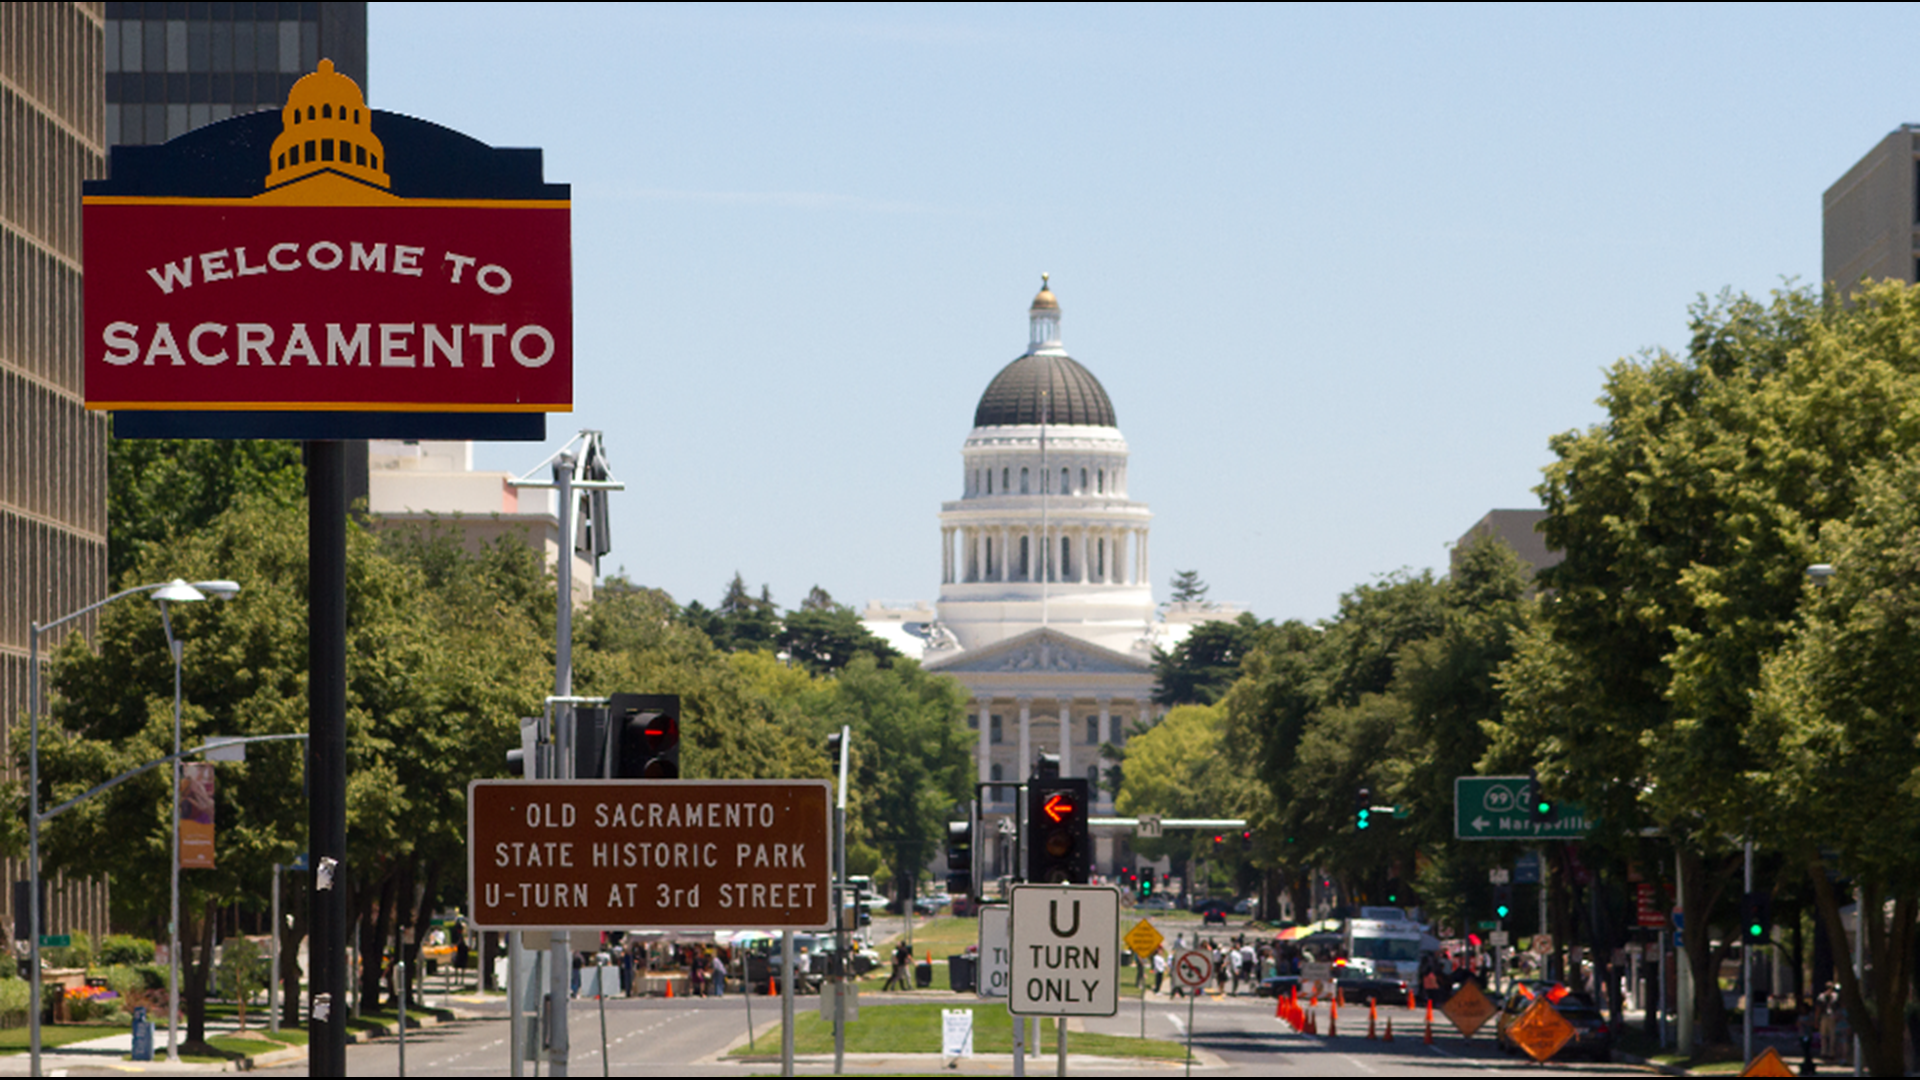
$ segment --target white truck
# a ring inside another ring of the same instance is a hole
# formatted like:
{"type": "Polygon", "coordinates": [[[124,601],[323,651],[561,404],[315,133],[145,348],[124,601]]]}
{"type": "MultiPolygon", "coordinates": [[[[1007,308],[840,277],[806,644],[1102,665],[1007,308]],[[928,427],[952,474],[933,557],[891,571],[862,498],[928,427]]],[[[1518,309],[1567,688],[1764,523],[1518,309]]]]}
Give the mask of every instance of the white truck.
{"type": "Polygon", "coordinates": [[[1380,1000],[1406,1001],[1410,991],[1418,991],[1422,957],[1438,951],[1441,943],[1421,924],[1407,917],[1400,909],[1365,908],[1361,917],[1347,919],[1343,935],[1344,958],[1336,962],[1334,977],[1343,999],[1351,1001],[1380,1000]]]}

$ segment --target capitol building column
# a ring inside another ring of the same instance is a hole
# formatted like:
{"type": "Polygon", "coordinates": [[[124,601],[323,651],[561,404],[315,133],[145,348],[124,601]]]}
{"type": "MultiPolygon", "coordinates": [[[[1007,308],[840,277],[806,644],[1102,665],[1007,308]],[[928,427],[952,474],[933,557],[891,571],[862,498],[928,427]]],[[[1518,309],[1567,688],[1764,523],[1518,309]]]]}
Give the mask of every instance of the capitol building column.
{"type": "MultiPolygon", "coordinates": [[[[1098,701],[1099,708],[1097,737],[1111,743],[1117,747],[1121,745],[1120,740],[1112,737],[1111,724],[1111,696],[1101,696],[1098,701]]],[[[1102,790],[1096,793],[1095,797],[1097,801],[1110,807],[1114,793],[1102,790]]]]}
{"type": "Polygon", "coordinates": [[[1071,699],[1063,695],[1059,702],[1059,753],[1061,778],[1068,779],[1073,776],[1072,758],[1071,699]]]}
{"type": "Polygon", "coordinates": [[[1022,695],[1018,700],[1019,706],[1019,759],[1015,765],[1014,773],[1011,779],[1015,782],[1024,782],[1032,763],[1031,748],[1031,697],[1022,695]]]}
{"type": "MultiPolygon", "coordinates": [[[[990,728],[990,713],[991,701],[985,698],[976,697],[972,703],[978,719],[977,758],[977,782],[985,783],[990,780],[991,757],[990,728]]],[[[989,795],[989,802],[995,796],[989,795]]]]}

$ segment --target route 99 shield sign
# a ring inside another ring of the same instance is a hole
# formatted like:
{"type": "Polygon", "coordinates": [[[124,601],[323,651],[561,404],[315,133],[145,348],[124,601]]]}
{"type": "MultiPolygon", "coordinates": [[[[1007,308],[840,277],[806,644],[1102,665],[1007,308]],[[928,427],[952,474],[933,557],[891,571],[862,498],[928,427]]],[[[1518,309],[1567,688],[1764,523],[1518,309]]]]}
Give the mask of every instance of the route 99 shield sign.
{"type": "Polygon", "coordinates": [[[1062,1016],[1112,1016],[1117,1013],[1119,976],[1119,895],[1116,889],[1102,886],[1015,885],[1011,891],[1011,940],[1009,1011],[1015,1015],[1062,1016]]]}

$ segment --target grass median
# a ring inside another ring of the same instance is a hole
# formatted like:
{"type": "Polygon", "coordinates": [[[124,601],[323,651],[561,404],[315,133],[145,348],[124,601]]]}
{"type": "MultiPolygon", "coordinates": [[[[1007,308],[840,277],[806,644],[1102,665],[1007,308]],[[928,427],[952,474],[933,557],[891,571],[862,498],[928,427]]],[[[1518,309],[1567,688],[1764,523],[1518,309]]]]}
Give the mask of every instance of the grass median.
{"type": "MultiPolygon", "coordinates": [[[[955,1007],[940,1003],[861,1006],[859,1019],[846,1025],[846,1051],[852,1053],[940,1053],[944,1009],[955,1007]]],[[[1186,1051],[1180,1044],[1167,1041],[1072,1031],[1067,1045],[1071,1053],[1109,1057],[1182,1060],[1186,1051]]],[[[957,1006],[974,1011],[974,1055],[1010,1054],[1012,1050],[1011,1018],[1003,1005],[957,1006]]],[[[832,1025],[814,1013],[796,1017],[795,1053],[808,1055],[829,1054],[834,1050],[832,1025]]],[[[751,1046],[742,1045],[731,1052],[733,1056],[778,1054],[781,1036],[778,1025],[751,1046]]],[[[1040,1053],[1054,1053],[1054,1024],[1043,1020],[1040,1053]]]]}

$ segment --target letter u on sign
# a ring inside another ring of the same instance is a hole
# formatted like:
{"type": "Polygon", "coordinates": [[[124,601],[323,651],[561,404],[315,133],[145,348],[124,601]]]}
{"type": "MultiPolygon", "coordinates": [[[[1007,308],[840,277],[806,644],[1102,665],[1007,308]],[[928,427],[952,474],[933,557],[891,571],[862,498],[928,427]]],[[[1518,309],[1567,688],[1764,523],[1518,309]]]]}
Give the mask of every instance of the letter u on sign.
{"type": "Polygon", "coordinates": [[[1050,900],[1050,924],[1052,931],[1056,936],[1065,938],[1075,936],[1078,932],[1080,925],[1080,901],[1076,900],[1071,901],[1072,909],[1072,921],[1070,926],[1065,929],[1061,928],[1059,915],[1060,901],[1056,900],[1050,900]]]}

